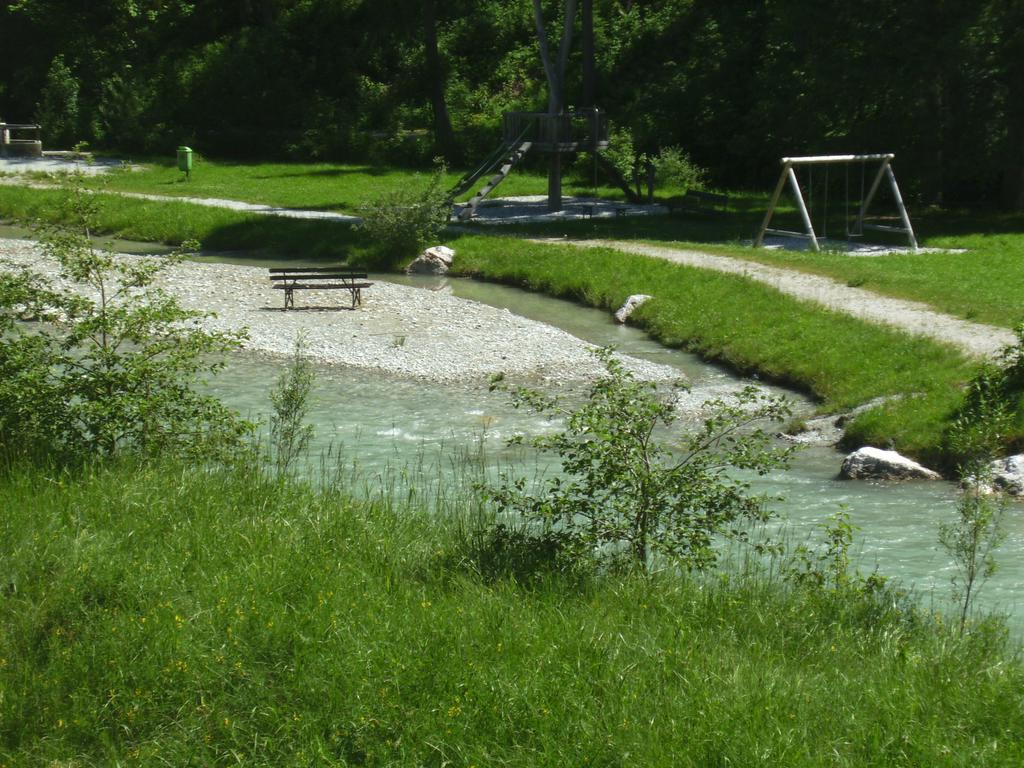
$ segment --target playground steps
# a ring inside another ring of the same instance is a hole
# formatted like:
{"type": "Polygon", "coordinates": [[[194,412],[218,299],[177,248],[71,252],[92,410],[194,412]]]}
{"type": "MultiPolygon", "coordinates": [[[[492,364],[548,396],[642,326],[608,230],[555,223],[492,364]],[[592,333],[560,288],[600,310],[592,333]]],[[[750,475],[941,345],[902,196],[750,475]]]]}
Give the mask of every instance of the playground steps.
{"type": "Polygon", "coordinates": [[[517,145],[508,146],[509,151],[502,164],[495,174],[483,187],[474,194],[458,213],[458,220],[463,221],[471,219],[475,214],[476,209],[480,202],[496,188],[509,174],[516,165],[521,161],[532,145],[532,141],[523,141],[517,145]]]}

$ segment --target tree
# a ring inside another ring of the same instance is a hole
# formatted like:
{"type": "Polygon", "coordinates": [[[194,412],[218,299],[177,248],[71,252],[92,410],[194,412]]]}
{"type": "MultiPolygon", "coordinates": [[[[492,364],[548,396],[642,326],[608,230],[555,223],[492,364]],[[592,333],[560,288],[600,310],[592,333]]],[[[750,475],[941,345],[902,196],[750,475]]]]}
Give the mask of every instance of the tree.
{"type": "MultiPolygon", "coordinates": [[[[548,85],[548,114],[552,116],[561,114],[565,111],[566,101],[566,68],[572,41],[572,35],[576,12],[576,0],[564,0],[563,30],[560,41],[557,59],[552,59],[540,0],[533,0],[534,17],[539,50],[548,85]]],[[[548,184],[548,209],[552,211],[561,211],[562,177],[561,154],[555,150],[550,153],[548,184]]]]}
{"type": "Polygon", "coordinates": [[[790,413],[786,402],[749,387],[728,400],[714,399],[702,404],[703,422],[693,430],[675,435],[676,445],[660,443],[658,431],[676,424],[679,387],[663,393],[653,384],[636,380],[606,349],[598,352],[607,372],[593,384],[583,405],[572,411],[557,399],[527,388],[513,391],[513,402],[553,419],[565,419],[565,429],[553,435],[535,438],[530,442],[540,450],[558,455],[561,461],[561,474],[547,481],[539,491],[529,492],[525,479],[503,476],[500,484],[488,489],[488,496],[501,511],[520,517],[526,524],[571,537],[578,551],[621,557],[647,571],[656,552],[689,569],[704,569],[717,562],[716,542],[721,538],[745,538],[744,525],[769,517],[762,497],[752,494],[748,482],[735,476],[735,469],[763,474],[787,464],[793,448],[777,448],[760,424],[781,420],[790,413]]]}
{"type": "Polygon", "coordinates": [[[441,58],[438,48],[436,11],[436,0],[423,0],[424,47],[428,82],[434,127],[435,140],[446,161],[452,163],[458,159],[458,149],[445,98],[445,81],[441,58]]]}
{"type": "Polygon", "coordinates": [[[564,1],[563,29],[560,41],[557,59],[552,60],[541,4],[541,0],[533,0],[534,17],[540,54],[548,84],[548,113],[558,114],[564,111],[566,103],[566,91],[565,86],[567,62],[572,43],[572,37],[576,11],[576,0],[568,0],[564,1]]]}
{"type": "Polygon", "coordinates": [[[36,120],[41,124],[48,146],[69,149],[77,141],[79,129],[79,83],[66,64],[62,55],[56,55],[46,76],[46,82],[41,94],[41,100],[36,108],[36,120]]]}
{"type": "Polygon", "coordinates": [[[74,455],[100,454],[108,456],[128,449],[145,453],[169,452],[205,456],[238,448],[251,427],[214,397],[197,392],[196,385],[203,375],[215,372],[223,366],[222,354],[239,346],[243,334],[206,331],[200,323],[206,314],[183,309],[177,300],[154,284],[161,272],[181,258],[126,258],[94,249],[91,239],[96,197],[85,193],[79,178],[71,191],[66,219],[74,224],[45,234],[42,252],[58,266],[57,280],[23,267],[0,274],[0,445],[10,449],[74,455]]]}

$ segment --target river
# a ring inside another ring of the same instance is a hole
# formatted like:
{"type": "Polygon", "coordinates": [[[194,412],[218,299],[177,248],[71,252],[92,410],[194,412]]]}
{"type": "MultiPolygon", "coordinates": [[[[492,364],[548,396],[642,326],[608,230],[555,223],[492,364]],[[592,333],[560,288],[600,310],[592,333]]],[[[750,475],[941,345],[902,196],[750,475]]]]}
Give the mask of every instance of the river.
{"type": "MultiPolygon", "coordinates": [[[[547,470],[543,458],[506,448],[505,439],[517,433],[536,434],[558,428],[538,416],[511,407],[506,393],[489,391],[485,385],[447,385],[375,375],[341,367],[319,366],[310,417],[317,430],[311,455],[350,469],[348,474],[374,493],[382,482],[392,488],[415,483],[456,484],[466,464],[459,457],[471,453],[493,472],[508,468],[529,476],[547,470]]],[[[820,534],[820,526],[834,513],[844,508],[859,529],[854,547],[858,567],[866,573],[874,569],[914,590],[921,600],[948,610],[954,564],[937,543],[939,524],[953,520],[958,489],[946,482],[871,483],[836,479],[842,455],[827,447],[801,449],[790,469],[753,480],[757,490],[782,499],[772,505],[785,525],[787,538],[795,543],[820,534]]],[[[673,366],[690,382],[693,397],[698,401],[735,388],[739,380],[730,372],[682,352],[664,348],[636,329],[615,324],[607,313],[505,286],[463,279],[444,279],[445,287],[459,297],[487,303],[558,327],[598,346],[613,345],[624,353],[673,366]]],[[[979,595],[978,605],[1007,613],[1016,635],[1024,630],[1024,503],[1011,502],[1004,517],[1006,539],[996,554],[1000,569],[979,595]]],[[[211,384],[213,392],[251,418],[267,420],[271,385],[284,369],[281,360],[242,354],[233,357],[227,369],[211,384]]],[[[440,279],[387,276],[375,277],[431,289],[438,289],[440,279]]],[[[122,252],[153,252],[153,246],[112,240],[111,246],[122,252]]],[[[0,237],[25,237],[27,230],[0,226],[0,237]]],[[[805,398],[790,391],[797,411],[812,408],[805,398]]],[[[252,260],[212,256],[212,260],[264,264],[252,260]]]]}
{"type": "MultiPolygon", "coordinates": [[[[536,434],[556,428],[541,417],[510,407],[507,393],[489,392],[486,386],[444,385],[377,376],[336,367],[319,367],[311,418],[318,431],[313,453],[332,452],[332,461],[357,462],[363,479],[408,474],[408,467],[420,467],[420,479],[458,474],[460,462],[453,457],[464,451],[483,457],[492,470],[519,461],[521,472],[529,477],[545,468],[536,459],[505,448],[504,440],[516,433],[536,434]]],[[[913,589],[925,603],[948,608],[953,563],[937,542],[939,523],[953,520],[957,491],[953,483],[924,481],[893,484],[838,480],[837,473],[843,455],[830,448],[812,447],[801,449],[790,468],[755,480],[755,489],[783,499],[772,505],[786,523],[788,540],[798,542],[814,535],[831,514],[844,508],[859,530],[854,547],[858,565],[865,573],[875,569],[913,589]]],[[[464,279],[447,279],[446,286],[458,296],[494,305],[556,326],[599,346],[613,344],[622,352],[676,367],[689,380],[692,395],[701,400],[735,387],[737,376],[680,351],[663,348],[637,329],[615,324],[607,313],[514,288],[464,279]]],[[[1005,519],[1007,538],[997,554],[1001,569],[983,589],[978,604],[1007,612],[1016,631],[1024,629],[1024,608],[1019,597],[1024,581],[1024,517],[1020,503],[1010,503],[1005,519]]],[[[235,362],[217,384],[217,393],[245,413],[264,416],[269,409],[268,385],[281,371],[281,363],[249,357],[235,362]]],[[[438,279],[386,277],[390,280],[436,289],[438,279]]],[[[798,411],[811,408],[805,397],[788,391],[798,411]]]]}

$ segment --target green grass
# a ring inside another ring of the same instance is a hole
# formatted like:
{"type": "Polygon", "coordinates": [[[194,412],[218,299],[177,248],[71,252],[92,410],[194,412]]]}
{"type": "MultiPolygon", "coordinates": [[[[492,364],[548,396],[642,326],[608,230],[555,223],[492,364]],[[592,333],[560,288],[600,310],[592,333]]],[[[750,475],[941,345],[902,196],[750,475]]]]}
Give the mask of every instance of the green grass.
{"type": "MultiPolygon", "coordinates": [[[[357,230],[330,222],[281,218],[175,202],[155,202],[101,194],[97,214],[98,231],[103,234],[127,240],[178,245],[189,239],[198,240],[204,249],[215,251],[245,251],[256,260],[272,261],[282,257],[313,262],[346,260],[363,253],[367,248],[357,230]]],[[[65,193],[57,189],[32,189],[0,185],[0,217],[10,221],[59,223],[65,193]]]]}
{"type": "Polygon", "coordinates": [[[992,626],[961,639],[937,621],[889,601],[788,589],[777,580],[734,573],[704,580],[665,574],[649,579],[606,576],[580,582],[552,576],[528,588],[505,579],[486,580],[459,565],[469,553],[456,518],[348,500],[343,492],[266,481],[258,472],[130,464],[77,471],[18,470],[0,475],[0,694],[0,765],[78,765],[657,766],[772,765],[803,766],[1017,766],[1024,758],[1023,668],[992,626]]]}
{"type": "MultiPolygon", "coordinates": [[[[164,195],[230,199],[285,207],[358,213],[361,206],[368,205],[383,194],[396,191],[420,180],[425,184],[430,170],[418,172],[400,168],[350,164],[312,163],[237,163],[197,158],[190,181],[178,170],[173,159],[146,160],[138,170],[113,172],[90,180],[89,185],[96,189],[164,195]]],[[[504,196],[546,194],[548,180],[541,169],[519,169],[503,182],[498,193],[504,196]]],[[[570,176],[566,178],[565,194],[595,193],[622,197],[620,191],[605,186],[594,191],[585,183],[570,176]]],[[[447,186],[455,185],[465,169],[454,169],[447,174],[447,186]]]]}
{"type": "Polygon", "coordinates": [[[922,245],[950,249],[966,249],[965,253],[892,254],[878,257],[853,257],[840,253],[805,253],[793,251],[766,251],[747,248],[729,250],[731,255],[832,277],[844,283],[881,294],[924,302],[939,311],[970,320],[1012,328],[1024,320],[1024,220],[1018,233],[978,233],[927,237],[922,245]]]}
{"type": "MultiPolygon", "coordinates": [[[[600,238],[630,240],[704,251],[831,277],[843,283],[885,295],[925,302],[939,311],[974,321],[1012,328],[1024,319],[1024,215],[985,211],[928,211],[914,219],[921,246],[948,249],[966,249],[965,253],[892,254],[874,257],[853,257],[844,253],[754,249],[740,242],[754,240],[768,201],[760,195],[733,195],[729,215],[662,216],[627,219],[520,225],[504,230],[517,235],[562,236],[584,239],[600,238]]],[[[902,241],[890,239],[894,244],[905,245],[902,241]]]]}
{"type": "Polygon", "coordinates": [[[877,445],[894,444],[897,449],[943,467],[949,462],[942,443],[945,426],[961,399],[960,386],[972,375],[973,365],[952,348],[874,325],[792,299],[754,281],[605,249],[537,244],[512,238],[465,236],[453,243],[459,254],[455,264],[459,272],[514,284],[610,310],[617,308],[629,294],[646,293],[655,297],[630,318],[666,345],[684,348],[741,371],[755,373],[814,394],[828,411],[838,411],[884,395],[919,394],[888,406],[889,419],[858,418],[848,429],[849,441],[877,445]]]}
{"type": "MultiPolygon", "coordinates": [[[[520,225],[504,230],[511,233],[588,238],[596,237],[646,241],[698,249],[832,277],[844,283],[886,295],[922,301],[941,311],[968,319],[1010,327],[1024,320],[1024,309],[1019,298],[1024,290],[1024,216],[988,211],[925,211],[913,217],[922,246],[952,249],[967,249],[967,253],[909,254],[855,259],[840,253],[754,250],[738,243],[754,238],[767,204],[767,194],[733,192],[728,215],[697,215],[520,225]]],[[[170,158],[147,162],[140,171],[115,173],[88,182],[96,188],[178,196],[217,197],[289,207],[354,212],[380,195],[408,185],[413,172],[406,169],[340,164],[248,164],[199,159],[192,181],[187,183],[170,158]]],[[[124,230],[138,230],[138,239],[170,241],[176,232],[197,231],[214,217],[185,210],[167,218],[164,226],[118,225],[124,230]]],[[[498,190],[501,195],[544,194],[547,185],[541,169],[515,171],[498,190]]],[[[609,187],[593,189],[576,177],[567,179],[566,194],[593,194],[621,198],[621,192],[609,187]]],[[[792,208],[784,206],[779,211],[781,225],[795,227],[792,208]]],[[[841,221],[830,221],[830,232],[842,231],[841,221]]],[[[662,190],[658,195],[659,200],[679,190],[662,190]]],[[[227,231],[224,240],[244,237],[227,231]]],[[[448,179],[453,184],[460,172],[451,172],[448,179]]],[[[219,240],[208,247],[221,248],[225,244],[219,240]]],[[[139,210],[126,208],[135,218],[139,210]]],[[[265,233],[252,240],[266,241],[265,233]]]]}

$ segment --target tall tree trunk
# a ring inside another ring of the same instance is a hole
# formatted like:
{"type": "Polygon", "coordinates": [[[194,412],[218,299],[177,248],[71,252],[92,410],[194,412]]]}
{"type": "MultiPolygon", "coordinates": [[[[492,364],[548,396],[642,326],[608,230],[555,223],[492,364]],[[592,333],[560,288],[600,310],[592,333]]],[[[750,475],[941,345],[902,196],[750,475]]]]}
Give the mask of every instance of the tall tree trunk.
{"type": "Polygon", "coordinates": [[[596,94],[593,16],[593,0],[583,0],[582,7],[582,35],[583,61],[583,95],[582,106],[589,108],[595,107],[596,94]]]}
{"type": "MultiPolygon", "coordinates": [[[[572,35],[576,12],[576,0],[565,0],[562,37],[560,43],[557,60],[552,61],[540,0],[533,0],[534,17],[540,53],[549,87],[548,113],[553,116],[563,113],[565,109],[565,75],[568,57],[572,41],[572,35]]],[[[548,193],[548,210],[553,212],[562,210],[561,188],[562,184],[561,174],[562,170],[561,159],[557,152],[553,152],[549,164],[548,193]]]]}
{"type": "Polygon", "coordinates": [[[562,34],[557,60],[552,61],[540,0],[533,0],[534,16],[541,58],[549,88],[548,113],[558,114],[565,110],[565,73],[568,56],[572,41],[572,33],[575,16],[576,0],[566,0],[562,34]]]}
{"type": "Polygon", "coordinates": [[[437,42],[436,7],[436,0],[424,0],[423,4],[426,66],[433,117],[435,140],[439,149],[447,162],[453,163],[458,161],[458,149],[445,98],[445,79],[437,42]]]}
{"type": "Polygon", "coordinates": [[[1003,29],[1015,31],[1006,35],[1002,57],[1007,94],[1004,117],[1007,131],[1007,147],[1004,164],[1003,193],[1003,202],[1006,207],[1018,211],[1024,211],[1024,28],[1024,9],[1019,4],[1012,7],[1003,18],[1003,29]]]}
{"type": "Polygon", "coordinates": [[[1024,211],[1024,140],[1019,140],[1016,146],[1016,158],[1006,167],[1004,182],[1004,204],[1013,211],[1024,211]]]}

